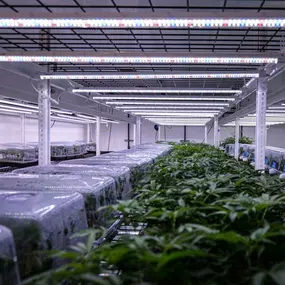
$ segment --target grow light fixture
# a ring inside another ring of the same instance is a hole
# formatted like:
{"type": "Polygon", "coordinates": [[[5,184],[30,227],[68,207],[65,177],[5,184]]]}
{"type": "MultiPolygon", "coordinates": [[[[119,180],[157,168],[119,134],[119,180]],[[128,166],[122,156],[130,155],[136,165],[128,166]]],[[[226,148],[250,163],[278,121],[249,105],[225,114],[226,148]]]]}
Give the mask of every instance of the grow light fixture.
{"type": "Polygon", "coordinates": [[[274,107],[269,107],[269,109],[275,110],[282,109],[280,110],[285,109],[285,104],[281,104],[284,106],[277,106],[279,107],[275,106],[277,107],[272,106],[274,107]]]}
{"type": "Polygon", "coordinates": [[[0,99],[0,103],[3,103],[12,105],[24,107],[34,109],[38,109],[38,106],[31,105],[22,103],[20,103],[13,101],[0,99]]]}
{"type": "Polygon", "coordinates": [[[234,94],[241,93],[243,92],[240,90],[224,89],[194,89],[188,88],[190,89],[164,88],[157,89],[147,88],[128,88],[130,89],[122,88],[118,88],[114,89],[110,88],[86,88],[82,89],[73,89],[72,92],[75,93],[88,93],[92,92],[101,93],[232,93],[234,94]]]}
{"type": "Polygon", "coordinates": [[[90,14],[90,18],[80,18],[76,15],[69,18],[57,16],[54,18],[44,16],[40,18],[0,18],[0,28],[81,28],[157,28],[213,28],[217,27],[226,28],[252,28],[271,27],[280,28],[285,26],[285,21],[284,17],[277,18],[275,17],[266,17],[262,18],[254,16],[249,18],[245,17],[241,18],[233,17],[218,17],[218,16],[210,18],[198,17],[183,17],[179,18],[175,17],[167,18],[161,17],[135,18],[131,17],[121,18],[117,16],[104,18],[100,17],[95,17],[90,14]]]}
{"type": "MultiPolygon", "coordinates": [[[[160,57],[154,56],[156,57],[139,57],[131,56],[133,57],[121,56],[108,57],[104,56],[92,56],[58,55],[50,56],[50,52],[43,55],[38,55],[43,53],[39,52],[34,52],[33,55],[29,55],[28,56],[29,52],[23,52],[18,55],[15,53],[7,53],[3,55],[0,55],[0,62],[39,62],[56,63],[60,62],[73,63],[111,63],[115,64],[120,63],[132,63],[151,64],[155,63],[164,64],[230,64],[267,64],[271,63],[275,64],[278,62],[278,58],[274,57],[160,57]]],[[[76,52],[72,52],[73,54],[76,52]]]]}
{"type": "MultiPolygon", "coordinates": [[[[89,116],[80,114],[75,115],[80,118],[86,119],[94,121],[93,123],[97,121],[96,117],[89,116]]],[[[101,123],[113,123],[120,124],[118,123],[120,122],[111,120],[105,119],[101,119],[101,123]]]]}
{"type": "Polygon", "coordinates": [[[36,113],[40,112],[37,110],[33,110],[33,109],[31,110],[30,108],[30,110],[26,108],[17,107],[13,106],[11,106],[0,104],[0,108],[3,108],[13,110],[23,111],[36,113]]]}
{"type": "Polygon", "coordinates": [[[208,97],[202,97],[204,96],[196,97],[189,97],[191,96],[185,97],[168,97],[161,95],[163,96],[157,97],[149,97],[145,96],[141,97],[123,96],[97,96],[92,98],[95,100],[121,100],[119,99],[126,100],[192,100],[213,101],[234,101],[235,99],[236,98],[228,97],[214,97],[216,96],[208,97]]]}
{"type": "Polygon", "coordinates": [[[81,120],[74,118],[69,117],[55,116],[51,116],[51,119],[54,120],[58,120],[71,122],[84,124],[91,123],[90,121],[85,120],[81,120]]]}
{"type": "Polygon", "coordinates": [[[0,108],[0,111],[3,111],[8,113],[12,113],[25,114],[33,114],[31,112],[27,111],[14,110],[8,109],[0,108]]]}
{"type": "Polygon", "coordinates": [[[219,102],[220,103],[209,102],[205,103],[203,102],[199,103],[193,102],[153,102],[145,102],[127,101],[107,101],[106,104],[109,105],[151,105],[149,106],[156,105],[161,105],[180,106],[222,106],[229,106],[229,103],[225,103],[219,102]]]}
{"type": "Polygon", "coordinates": [[[136,112],[138,113],[133,113],[134,115],[147,116],[175,116],[192,117],[212,117],[216,114],[214,113],[201,113],[197,114],[185,113],[178,113],[160,112],[153,113],[149,112],[136,112]]]}
{"type": "Polygon", "coordinates": [[[191,106],[174,106],[170,107],[166,106],[139,106],[133,105],[135,106],[130,105],[132,106],[116,106],[115,108],[127,111],[133,109],[138,109],[136,110],[143,109],[164,109],[176,109],[180,110],[184,109],[191,110],[211,110],[215,111],[215,109],[218,110],[224,109],[224,107],[220,106],[215,106],[209,107],[205,106],[203,107],[195,106],[197,107],[191,106]]]}
{"type": "Polygon", "coordinates": [[[182,113],[180,112],[197,113],[213,113],[217,114],[221,111],[209,110],[193,110],[189,111],[185,110],[174,110],[170,109],[164,110],[163,108],[160,110],[144,110],[138,109],[124,110],[124,112],[130,112],[134,114],[137,112],[140,112],[145,111],[150,113],[163,112],[163,111],[172,113],[173,112],[182,113]]]}
{"type": "Polygon", "coordinates": [[[177,74],[173,73],[165,74],[158,74],[152,73],[154,74],[107,74],[103,75],[91,74],[74,74],[46,75],[42,75],[39,77],[43,80],[47,79],[54,80],[62,79],[73,80],[79,79],[92,80],[116,80],[149,79],[193,79],[200,78],[204,79],[227,78],[255,78],[259,77],[259,73],[199,73],[177,74]]]}

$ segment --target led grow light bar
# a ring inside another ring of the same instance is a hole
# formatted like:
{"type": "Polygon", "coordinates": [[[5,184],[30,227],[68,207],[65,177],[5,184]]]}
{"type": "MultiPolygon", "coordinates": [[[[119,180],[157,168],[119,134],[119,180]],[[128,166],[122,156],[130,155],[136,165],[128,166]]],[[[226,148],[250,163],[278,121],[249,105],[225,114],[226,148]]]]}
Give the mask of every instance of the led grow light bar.
{"type": "Polygon", "coordinates": [[[222,106],[229,106],[229,103],[223,103],[221,102],[217,103],[209,102],[205,103],[203,102],[199,103],[193,102],[170,102],[145,102],[127,101],[110,101],[112,102],[107,101],[106,104],[109,105],[151,105],[161,105],[180,106],[222,106]]]}
{"type": "Polygon", "coordinates": [[[130,109],[138,109],[136,110],[143,109],[175,109],[196,110],[214,110],[212,111],[224,109],[224,107],[220,106],[214,106],[210,107],[206,106],[202,107],[196,106],[197,107],[191,106],[170,106],[172,107],[164,106],[141,106],[133,105],[135,106],[130,105],[132,106],[115,106],[116,109],[127,111],[130,109]]]}
{"type": "Polygon", "coordinates": [[[73,89],[72,92],[75,93],[89,93],[93,92],[100,93],[234,93],[232,94],[242,93],[242,91],[240,90],[224,89],[190,89],[192,88],[187,89],[167,88],[154,89],[150,88],[119,88],[114,89],[110,88],[86,88],[82,89],[73,89]]]}
{"type": "Polygon", "coordinates": [[[0,111],[3,111],[8,113],[12,113],[25,114],[33,114],[31,112],[27,111],[14,110],[8,109],[0,108],[0,111]]]}
{"type": "Polygon", "coordinates": [[[213,17],[209,18],[197,17],[184,17],[178,18],[174,17],[170,18],[158,17],[153,18],[153,17],[146,18],[142,17],[137,18],[129,17],[124,18],[116,17],[105,17],[95,18],[94,16],[89,18],[76,16],[68,18],[64,18],[59,16],[52,18],[46,16],[41,18],[0,18],[0,28],[39,28],[37,29],[46,28],[157,28],[213,28],[217,27],[228,28],[259,28],[264,27],[268,28],[271,27],[280,28],[285,26],[285,21],[284,17],[277,18],[273,17],[267,17],[261,18],[256,16],[248,18],[245,17],[241,18],[233,17],[229,18],[221,17],[213,17]]]}
{"type": "Polygon", "coordinates": [[[31,105],[22,103],[14,102],[16,101],[4,100],[0,99],[0,103],[3,103],[12,105],[24,107],[34,109],[38,109],[38,106],[31,105]]]}
{"type": "Polygon", "coordinates": [[[93,80],[115,80],[148,79],[193,79],[200,78],[204,79],[227,78],[255,78],[259,77],[259,73],[199,73],[177,74],[173,73],[167,74],[158,74],[152,73],[154,74],[107,74],[103,75],[91,74],[77,74],[43,75],[40,76],[41,79],[49,79],[54,80],[63,79],[74,80],[78,79],[93,80]]]}
{"type": "Polygon", "coordinates": [[[161,95],[163,96],[158,97],[152,96],[154,97],[149,97],[145,96],[141,97],[125,96],[97,96],[92,98],[95,100],[141,100],[187,100],[192,100],[213,101],[233,101],[236,99],[232,97],[214,97],[216,96],[208,97],[201,97],[203,96],[197,97],[189,97],[191,96],[185,97],[168,97],[161,95]]]}
{"type": "MultiPolygon", "coordinates": [[[[191,111],[185,110],[165,110],[165,112],[168,112],[173,113],[171,112],[182,113],[213,113],[217,114],[221,111],[217,110],[189,110],[191,111]]],[[[152,113],[163,112],[163,110],[136,110],[132,111],[128,110],[128,112],[131,112],[135,114],[138,112],[147,112],[152,113]]]]}
{"type": "Polygon", "coordinates": [[[52,52],[49,52],[39,56],[40,52],[34,52],[33,55],[24,55],[30,52],[25,52],[18,55],[15,53],[0,55],[0,62],[39,62],[56,63],[60,62],[75,63],[140,63],[146,63],[150,64],[157,63],[190,64],[256,64],[265,64],[272,63],[276,64],[278,62],[278,58],[274,57],[156,57],[136,57],[116,56],[112,57],[102,56],[81,56],[69,55],[71,56],[57,55],[51,56],[48,54],[52,52]]]}
{"type": "MultiPolygon", "coordinates": [[[[89,116],[80,114],[75,115],[80,118],[91,120],[95,122],[97,122],[97,121],[96,117],[89,116]]],[[[104,123],[114,123],[119,124],[119,122],[118,121],[114,121],[106,119],[101,119],[101,122],[104,123]]]]}
{"type": "Polygon", "coordinates": [[[269,107],[269,109],[276,110],[281,109],[279,110],[285,109],[285,104],[281,104],[284,106],[273,107],[269,107]]]}
{"type": "Polygon", "coordinates": [[[0,104],[0,108],[3,108],[13,110],[23,111],[37,113],[40,111],[36,110],[32,109],[32,110],[30,109],[18,107],[5,105],[4,104],[0,104]]]}
{"type": "Polygon", "coordinates": [[[145,112],[136,112],[138,113],[133,113],[134,115],[147,116],[177,116],[194,117],[212,117],[216,114],[214,113],[201,113],[197,114],[185,113],[178,113],[160,112],[155,113],[145,112]]]}

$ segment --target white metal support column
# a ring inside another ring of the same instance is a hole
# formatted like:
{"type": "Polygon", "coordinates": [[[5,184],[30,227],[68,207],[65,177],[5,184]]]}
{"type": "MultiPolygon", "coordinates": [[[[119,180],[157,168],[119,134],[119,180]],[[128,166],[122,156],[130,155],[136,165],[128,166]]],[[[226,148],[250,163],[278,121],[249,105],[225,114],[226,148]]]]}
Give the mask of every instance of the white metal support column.
{"type": "Polygon", "coordinates": [[[133,127],[133,145],[136,146],[137,145],[137,141],[136,138],[137,138],[136,135],[137,137],[136,130],[136,124],[134,124],[133,127]]]}
{"type": "Polygon", "coordinates": [[[96,156],[99,156],[100,154],[100,130],[101,122],[101,118],[102,117],[98,116],[96,118],[97,123],[96,121],[96,156]]]}
{"type": "Polygon", "coordinates": [[[157,141],[161,141],[161,126],[159,125],[157,126],[159,127],[158,132],[157,141]]]}
{"type": "Polygon", "coordinates": [[[237,116],[235,122],[235,158],[238,159],[239,155],[239,145],[240,129],[240,120],[237,116]]]}
{"type": "Polygon", "coordinates": [[[258,170],[263,170],[264,168],[265,156],[265,152],[266,128],[266,117],[267,93],[268,77],[264,74],[260,74],[260,78],[259,76],[257,83],[256,104],[256,128],[255,139],[256,143],[255,156],[255,169],[258,170]]]}
{"type": "Polygon", "coordinates": [[[38,118],[38,132],[39,136],[38,157],[38,161],[39,165],[46,165],[50,164],[50,80],[42,80],[38,85],[39,92],[38,97],[38,105],[39,109],[38,118]]]}
{"type": "Polygon", "coordinates": [[[208,127],[209,126],[205,125],[204,132],[204,143],[207,144],[208,142],[208,127]]]}
{"type": "Polygon", "coordinates": [[[21,143],[25,145],[26,143],[26,137],[25,139],[26,131],[26,115],[24,114],[22,115],[21,116],[21,143]]]}
{"type": "Polygon", "coordinates": [[[136,122],[136,141],[137,145],[140,145],[141,143],[141,118],[139,117],[137,117],[136,122]]]}
{"type": "Polygon", "coordinates": [[[90,141],[90,136],[91,138],[90,133],[90,128],[91,130],[90,125],[89,123],[87,124],[86,125],[86,142],[89,143],[90,141]]]}
{"type": "Polygon", "coordinates": [[[218,145],[218,118],[216,115],[214,118],[214,146],[217,147],[218,145]]]}

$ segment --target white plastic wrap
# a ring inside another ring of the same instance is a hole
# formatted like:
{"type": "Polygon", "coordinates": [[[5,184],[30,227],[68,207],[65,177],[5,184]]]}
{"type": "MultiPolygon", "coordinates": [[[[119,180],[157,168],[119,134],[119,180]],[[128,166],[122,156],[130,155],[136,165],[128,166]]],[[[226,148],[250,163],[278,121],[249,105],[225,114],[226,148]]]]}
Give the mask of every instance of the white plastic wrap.
{"type": "Polygon", "coordinates": [[[14,240],[13,235],[10,229],[1,225],[0,226],[0,285],[16,285],[20,284],[19,272],[18,268],[16,252],[14,240]]]}
{"type": "Polygon", "coordinates": [[[22,144],[12,143],[8,144],[0,144],[0,161],[15,162],[21,162],[36,161],[37,159],[36,152],[34,147],[22,144]]]}
{"type": "MultiPolygon", "coordinates": [[[[87,145],[86,143],[78,142],[51,142],[51,157],[56,159],[65,158],[71,157],[84,155],[87,151],[87,145]]],[[[29,145],[34,147],[36,151],[36,155],[38,155],[38,143],[36,142],[30,142],[29,145]]]]}
{"type": "Polygon", "coordinates": [[[117,200],[125,199],[132,189],[130,181],[130,169],[127,167],[122,166],[122,167],[96,166],[80,165],[80,161],[83,159],[75,159],[77,160],[64,161],[57,165],[40,166],[36,166],[24,168],[13,171],[13,173],[30,174],[48,174],[55,175],[59,174],[74,175],[80,175],[97,177],[106,176],[114,178],[116,184],[117,200]]]}
{"type": "MultiPolygon", "coordinates": [[[[46,192],[41,193],[27,190],[25,192],[13,191],[0,191],[0,224],[9,228],[13,233],[15,241],[21,277],[22,279],[35,273],[53,266],[53,261],[47,258],[42,250],[62,250],[67,248],[71,243],[70,236],[74,233],[87,228],[87,224],[83,198],[81,194],[77,193],[64,193],[60,192],[56,193],[46,192]]],[[[25,189],[29,189],[28,185],[25,189]]]]}
{"type": "Polygon", "coordinates": [[[99,214],[98,209],[99,207],[116,203],[117,199],[115,183],[114,179],[110,177],[98,177],[78,175],[66,175],[30,174],[19,174],[14,173],[10,174],[4,174],[0,176],[0,187],[5,190],[30,191],[38,191],[42,192],[47,191],[72,193],[77,192],[81,193],[84,197],[85,201],[86,210],[88,225],[92,227],[104,222],[105,217],[104,217],[103,213],[99,214]]]}

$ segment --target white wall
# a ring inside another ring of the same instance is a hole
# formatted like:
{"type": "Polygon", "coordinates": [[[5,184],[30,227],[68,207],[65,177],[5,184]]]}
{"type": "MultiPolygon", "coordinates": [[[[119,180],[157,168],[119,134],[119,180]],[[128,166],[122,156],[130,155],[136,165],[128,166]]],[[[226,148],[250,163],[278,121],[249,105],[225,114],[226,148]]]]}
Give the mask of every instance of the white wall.
{"type": "MultiPolygon", "coordinates": [[[[75,141],[86,140],[86,125],[61,122],[56,121],[51,130],[51,142],[62,141],[75,141]]],[[[0,143],[21,143],[21,120],[19,116],[6,115],[0,114],[0,143]]],[[[38,142],[38,123],[37,119],[30,118],[26,118],[26,142],[38,142]]]]}

